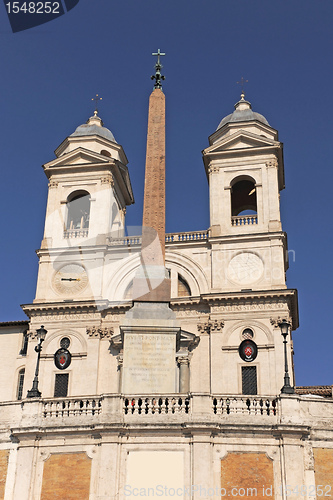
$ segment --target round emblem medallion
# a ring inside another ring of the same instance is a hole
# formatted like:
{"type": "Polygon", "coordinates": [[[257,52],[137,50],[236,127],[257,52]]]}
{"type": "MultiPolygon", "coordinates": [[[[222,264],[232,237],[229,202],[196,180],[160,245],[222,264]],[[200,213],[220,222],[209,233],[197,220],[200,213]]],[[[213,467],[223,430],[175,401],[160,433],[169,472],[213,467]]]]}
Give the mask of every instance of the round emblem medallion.
{"type": "Polygon", "coordinates": [[[243,285],[247,285],[253,283],[257,281],[262,277],[264,269],[264,265],[261,259],[256,254],[249,252],[242,252],[233,257],[229,263],[227,273],[230,280],[238,284],[243,285]]]}
{"type": "Polygon", "coordinates": [[[239,347],[239,354],[242,359],[247,362],[250,362],[256,359],[258,350],[256,343],[251,340],[246,339],[242,342],[239,347]]]}
{"type": "Polygon", "coordinates": [[[59,348],[54,355],[54,360],[55,364],[58,369],[63,370],[67,368],[70,365],[71,361],[71,356],[70,352],[66,349],[62,348],[59,348]]]}

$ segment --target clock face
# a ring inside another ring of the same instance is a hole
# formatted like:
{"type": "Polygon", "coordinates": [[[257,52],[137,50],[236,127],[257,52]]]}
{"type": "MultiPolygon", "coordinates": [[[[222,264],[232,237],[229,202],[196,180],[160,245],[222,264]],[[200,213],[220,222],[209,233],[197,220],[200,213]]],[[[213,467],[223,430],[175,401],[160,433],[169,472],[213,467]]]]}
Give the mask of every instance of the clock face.
{"type": "Polygon", "coordinates": [[[235,283],[243,285],[247,285],[255,282],[259,280],[263,275],[264,267],[262,260],[255,254],[250,252],[245,252],[238,254],[232,258],[228,266],[228,278],[235,283]]]}
{"type": "Polygon", "coordinates": [[[60,269],[56,272],[53,278],[53,285],[56,291],[61,293],[71,294],[75,294],[85,289],[88,283],[88,278],[87,274],[85,270],[82,265],[76,264],[66,264],[60,269]]]}

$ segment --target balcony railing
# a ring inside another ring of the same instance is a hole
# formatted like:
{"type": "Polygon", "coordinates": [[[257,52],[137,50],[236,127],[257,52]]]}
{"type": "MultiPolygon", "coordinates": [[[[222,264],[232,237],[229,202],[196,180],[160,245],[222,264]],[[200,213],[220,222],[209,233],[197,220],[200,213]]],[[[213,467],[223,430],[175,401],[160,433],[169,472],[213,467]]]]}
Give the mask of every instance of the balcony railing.
{"type": "Polygon", "coordinates": [[[64,233],[64,238],[81,238],[88,237],[88,228],[86,229],[77,229],[65,230],[64,233]]]}
{"type": "Polygon", "coordinates": [[[233,227],[238,226],[246,226],[259,224],[258,223],[257,213],[252,215],[234,216],[231,217],[231,223],[233,227]]]}
{"type": "Polygon", "coordinates": [[[177,395],[170,395],[161,397],[159,396],[126,397],[123,402],[123,413],[126,415],[134,414],[141,415],[155,415],[162,414],[166,415],[181,414],[190,414],[190,400],[189,398],[177,395]]]}
{"type": "Polygon", "coordinates": [[[277,402],[276,398],[272,397],[248,396],[238,397],[240,396],[217,396],[213,398],[213,410],[214,414],[227,415],[232,414],[255,415],[277,415],[277,402]]]}
{"type": "Polygon", "coordinates": [[[166,243],[194,241],[202,241],[207,240],[208,236],[208,232],[209,231],[206,230],[202,231],[185,232],[181,233],[170,233],[166,234],[165,241],[166,243]]]}
{"type": "Polygon", "coordinates": [[[77,398],[73,399],[67,398],[62,400],[55,399],[51,400],[43,400],[43,412],[42,414],[44,418],[56,417],[60,417],[83,416],[81,415],[90,416],[99,415],[102,410],[102,398],[77,398]]]}
{"type": "MultiPolygon", "coordinates": [[[[180,242],[199,241],[206,241],[208,237],[208,233],[207,229],[202,231],[198,231],[177,233],[169,233],[165,235],[165,241],[168,245],[168,243],[180,242]]],[[[107,237],[108,244],[112,246],[128,246],[141,245],[142,241],[142,236],[129,236],[127,237],[117,238],[107,237]]]]}

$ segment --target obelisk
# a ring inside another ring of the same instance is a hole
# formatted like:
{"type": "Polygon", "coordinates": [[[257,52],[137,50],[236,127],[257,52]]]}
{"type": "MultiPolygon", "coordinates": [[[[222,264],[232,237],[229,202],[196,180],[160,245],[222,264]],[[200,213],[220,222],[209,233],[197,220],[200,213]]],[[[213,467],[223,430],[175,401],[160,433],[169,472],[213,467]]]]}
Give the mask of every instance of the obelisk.
{"type": "Polygon", "coordinates": [[[166,55],[159,50],[154,54],[158,58],[155,67],[155,74],[151,78],[155,80],[154,88],[149,99],[149,106],[145,174],[144,200],[143,215],[141,257],[141,266],[134,280],[133,287],[133,300],[155,302],[170,302],[170,283],[165,266],[165,96],[162,90],[161,81],[165,78],[161,73],[162,66],[160,60],[160,56],[166,55]]]}
{"type": "Polygon", "coordinates": [[[124,355],[123,360],[122,393],[127,394],[168,394],[176,392],[176,353],[179,347],[180,329],[175,313],[169,308],[170,296],[170,281],[165,265],[165,98],[160,81],[165,80],[161,73],[160,56],[164,55],[158,50],[157,55],[158,59],[155,65],[154,88],[150,96],[149,103],[144,199],[141,257],[140,265],[133,282],[133,307],[126,313],[120,329],[123,340],[124,355]]]}

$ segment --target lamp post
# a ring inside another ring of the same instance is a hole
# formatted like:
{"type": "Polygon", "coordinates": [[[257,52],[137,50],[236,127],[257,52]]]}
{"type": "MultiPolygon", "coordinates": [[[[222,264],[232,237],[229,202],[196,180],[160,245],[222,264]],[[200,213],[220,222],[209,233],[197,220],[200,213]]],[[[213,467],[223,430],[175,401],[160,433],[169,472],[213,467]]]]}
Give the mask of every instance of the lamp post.
{"type": "Polygon", "coordinates": [[[47,331],[42,324],[40,329],[37,330],[37,336],[39,340],[39,341],[36,347],[35,345],[35,350],[38,354],[37,359],[35,374],[35,377],[34,377],[32,389],[28,391],[27,396],[27,398],[36,398],[41,397],[41,393],[38,389],[38,375],[39,371],[40,355],[42,348],[42,344],[45,339],[47,332],[47,331]]]}
{"type": "Polygon", "coordinates": [[[283,341],[284,345],[284,351],[285,367],[284,384],[282,388],[281,389],[281,393],[288,394],[294,394],[295,392],[294,388],[290,385],[290,379],[288,371],[287,352],[287,340],[286,340],[288,333],[290,324],[286,321],[284,320],[279,324],[280,330],[281,328],[281,333],[284,339],[283,341]]]}

